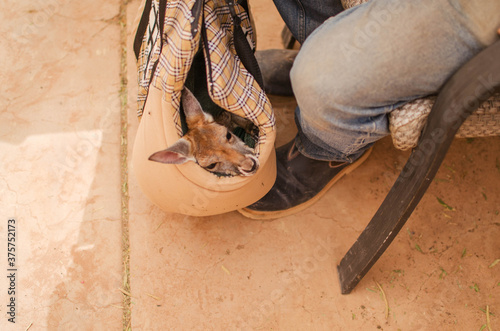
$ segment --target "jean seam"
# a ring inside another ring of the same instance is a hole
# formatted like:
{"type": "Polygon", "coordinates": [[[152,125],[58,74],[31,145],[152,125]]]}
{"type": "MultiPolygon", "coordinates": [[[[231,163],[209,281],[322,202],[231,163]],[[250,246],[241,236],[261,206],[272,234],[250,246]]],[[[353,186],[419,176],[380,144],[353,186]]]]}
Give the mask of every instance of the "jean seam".
{"type": "Polygon", "coordinates": [[[304,42],[305,38],[306,31],[305,30],[305,11],[304,7],[300,1],[301,0],[295,0],[295,1],[300,9],[299,13],[298,14],[298,30],[297,32],[299,40],[298,40],[301,44],[304,42]]]}
{"type": "Polygon", "coordinates": [[[351,155],[358,151],[361,148],[359,147],[363,147],[366,141],[366,138],[370,136],[369,132],[367,135],[362,137],[358,137],[352,144],[349,149],[347,149],[344,151],[343,152],[345,157],[347,158],[351,155]]]}

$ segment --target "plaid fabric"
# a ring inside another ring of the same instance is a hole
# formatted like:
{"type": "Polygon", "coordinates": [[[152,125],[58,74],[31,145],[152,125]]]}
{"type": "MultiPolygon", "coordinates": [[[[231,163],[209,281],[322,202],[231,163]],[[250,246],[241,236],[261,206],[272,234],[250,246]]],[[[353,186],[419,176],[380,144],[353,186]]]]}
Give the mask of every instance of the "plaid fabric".
{"type": "MultiPolygon", "coordinates": [[[[192,34],[192,23],[195,19],[191,10],[197,0],[171,0],[167,2],[162,43],[159,34],[159,0],[153,0],[148,29],[144,35],[140,53],[137,61],[139,74],[138,114],[141,118],[149,87],[153,86],[163,91],[163,98],[171,104],[174,112],[173,118],[180,137],[182,134],[179,111],[181,93],[195,54],[201,42],[201,28],[192,34]]],[[[233,42],[233,24],[229,9],[224,0],[204,0],[204,13],[199,18],[199,28],[203,22],[206,27],[208,52],[209,56],[206,60],[207,72],[212,74],[211,78],[207,75],[209,93],[213,101],[224,109],[251,120],[260,129],[259,142],[256,148],[256,154],[266,141],[266,134],[275,129],[275,118],[268,98],[253,77],[244,67],[236,53],[233,42]]],[[[249,17],[242,7],[238,6],[236,11],[242,22],[241,26],[253,48],[255,48],[255,38],[249,17]]]]}
{"type": "Polygon", "coordinates": [[[152,0],[149,18],[149,23],[144,34],[141,49],[137,60],[138,76],[138,83],[139,87],[138,96],[138,113],[139,117],[142,116],[142,113],[148,92],[149,85],[151,77],[155,64],[158,60],[161,49],[159,15],[159,0],[152,0]]]}

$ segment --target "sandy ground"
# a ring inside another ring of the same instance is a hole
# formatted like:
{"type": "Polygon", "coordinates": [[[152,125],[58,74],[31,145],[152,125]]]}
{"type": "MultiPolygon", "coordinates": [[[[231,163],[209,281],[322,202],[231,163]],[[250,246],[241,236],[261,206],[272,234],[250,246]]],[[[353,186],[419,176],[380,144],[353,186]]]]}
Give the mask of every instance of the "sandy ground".
{"type": "MultiPolygon", "coordinates": [[[[135,114],[136,84],[135,64],[131,44],[139,1],[95,3],[55,1],[0,4],[1,29],[0,52],[4,67],[0,75],[0,257],[0,330],[171,330],[488,330],[500,329],[500,263],[494,264],[500,257],[500,137],[455,140],[430,188],[394,242],[350,295],[340,295],[336,266],[370,220],[402,169],[409,153],[395,150],[389,137],[377,143],[371,156],[362,166],[335,185],[317,204],[299,214],[272,221],[252,221],[235,212],[217,216],[199,218],[167,213],[150,203],[139,190],[131,169],[122,166],[130,154],[138,124],[135,114]],[[16,221],[15,264],[9,266],[8,247],[11,219],[16,221]],[[15,323],[10,323],[10,299],[15,297],[15,323]],[[125,76],[128,80],[125,98],[121,98],[125,76]],[[127,52],[126,63],[121,64],[123,46],[127,52]],[[120,24],[120,7],[127,19],[120,24]],[[386,297],[386,304],[377,283],[381,286],[386,297]],[[8,294],[13,285],[17,294],[8,294]],[[15,282],[8,278],[13,271],[15,282]]],[[[251,1],[261,49],[280,47],[280,32],[283,25],[270,0],[251,1]]],[[[270,97],[278,119],[278,146],[294,137],[293,111],[296,105],[293,98],[270,97]]]]}

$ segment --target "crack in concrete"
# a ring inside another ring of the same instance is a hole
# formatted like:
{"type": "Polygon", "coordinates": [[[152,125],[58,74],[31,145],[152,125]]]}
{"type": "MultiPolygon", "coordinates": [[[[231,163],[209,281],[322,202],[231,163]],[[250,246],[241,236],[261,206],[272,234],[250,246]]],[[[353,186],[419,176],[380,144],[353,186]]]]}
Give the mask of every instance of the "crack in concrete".
{"type": "MultiPolygon", "coordinates": [[[[123,285],[123,289],[131,294],[130,281],[130,251],[129,228],[129,211],[128,172],[127,156],[128,148],[128,131],[127,100],[128,91],[127,70],[127,10],[128,0],[120,0],[119,7],[118,20],[120,24],[120,50],[121,54],[120,65],[120,89],[119,93],[120,103],[120,139],[121,143],[120,154],[121,168],[120,166],[121,176],[121,211],[122,233],[122,239],[123,285]]],[[[123,294],[123,330],[131,330],[131,297],[123,294]]]]}
{"type": "Polygon", "coordinates": [[[331,222],[332,225],[337,226],[341,229],[344,230],[349,230],[355,233],[361,233],[363,229],[358,229],[347,223],[334,217],[329,217],[320,215],[318,212],[313,212],[313,215],[319,219],[323,221],[323,220],[331,222]]]}

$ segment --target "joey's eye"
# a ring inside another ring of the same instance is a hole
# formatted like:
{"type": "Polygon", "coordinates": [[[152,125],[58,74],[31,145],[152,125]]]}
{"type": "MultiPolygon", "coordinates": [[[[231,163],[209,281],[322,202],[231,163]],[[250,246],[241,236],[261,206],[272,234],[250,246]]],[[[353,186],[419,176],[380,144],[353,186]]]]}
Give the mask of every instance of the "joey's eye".
{"type": "Polygon", "coordinates": [[[227,130],[226,137],[226,138],[228,141],[231,140],[232,136],[230,132],[228,131],[227,130]]]}
{"type": "Polygon", "coordinates": [[[211,164],[206,167],[206,169],[211,170],[215,168],[217,164],[218,163],[213,163],[211,164]]]}

